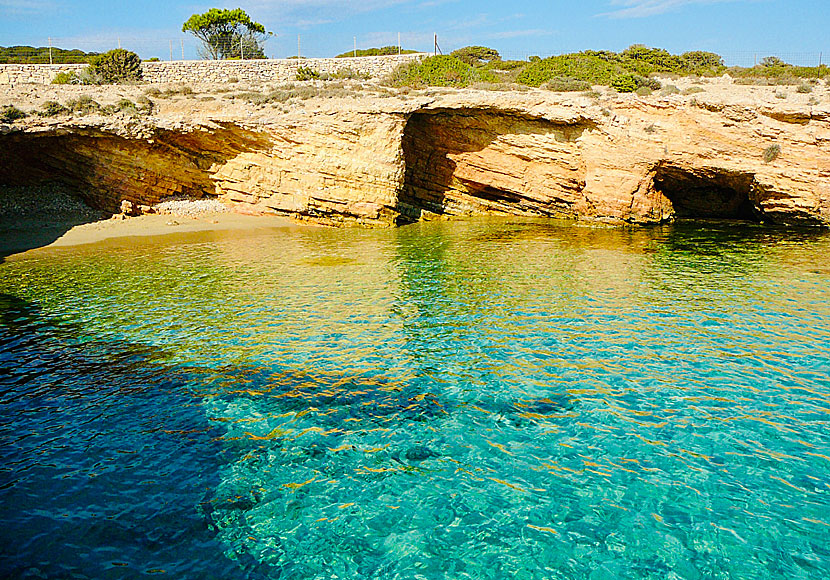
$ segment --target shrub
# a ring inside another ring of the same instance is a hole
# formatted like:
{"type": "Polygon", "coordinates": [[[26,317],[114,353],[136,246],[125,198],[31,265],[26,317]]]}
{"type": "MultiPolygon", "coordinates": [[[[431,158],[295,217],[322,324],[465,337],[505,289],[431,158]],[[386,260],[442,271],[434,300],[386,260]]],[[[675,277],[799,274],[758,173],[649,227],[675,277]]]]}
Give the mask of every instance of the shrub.
{"type": "Polygon", "coordinates": [[[637,95],[642,96],[647,96],[652,94],[654,90],[647,86],[642,86],[638,88],[637,88],[635,92],[637,95]]]}
{"type": "Polygon", "coordinates": [[[692,86],[683,90],[681,94],[686,95],[690,95],[705,92],[705,88],[698,86],[692,86]]]}
{"type": "Polygon", "coordinates": [[[645,45],[635,44],[626,49],[619,55],[623,61],[627,69],[642,75],[647,75],[653,72],[680,72],[683,68],[683,61],[681,57],[674,55],[663,49],[646,47],[645,45]]]}
{"type": "Polygon", "coordinates": [[[661,91],[663,95],[679,94],[680,93],[680,89],[676,86],[671,84],[664,87],[663,87],[662,91],[661,91]]]}
{"type": "MultiPolygon", "coordinates": [[[[386,47],[352,50],[338,55],[334,58],[345,58],[357,56],[376,56],[397,55],[399,52],[399,46],[384,46],[386,47]]],[[[413,50],[401,49],[400,54],[413,54],[418,52],[413,50]]]]}
{"type": "Polygon", "coordinates": [[[154,108],[154,104],[147,96],[141,95],[136,100],[136,104],[139,110],[148,114],[152,113],[154,108]]]}
{"type": "MultiPolygon", "coordinates": [[[[529,63],[527,61],[515,60],[492,60],[485,65],[485,68],[490,70],[505,71],[511,71],[523,68],[529,63]]],[[[536,59],[541,60],[537,56],[536,59]]]]}
{"type": "Polygon", "coordinates": [[[62,71],[57,73],[53,79],[52,78],[51,84],[63,85],[64,84],[81,84],[81,80],[75,71],[62,71]]]}
{"type": "Polygon", "coordinates": [[[90,60],[89,71],[99,77],[102,83],[111,84],[141,80],[141,61],[136,53],[122,49],[115,49],[105,53],[94,57],[90,60]]]}
{"type": "Polygon", "coordinates": [[[680,55],[683,72],[704,75],[711,75],[720,74],[725,68],[723,58],[719,55],[715,53],[703,51],[690,51],[680,55]]]}
{"type": "Polygon", "coordinates": [[[98,112],[101,110],[101,106],[90,97],[86,95],[82,95],[76,99],[71,100],[66,103],[66,106],[71,112],[83,114],[98,112]]]}
{"type": "Polygon", "coordinates": [[[454,57],[446,55],[438,55],[426,59],[419,63],[407,63],[394,71],[389,80],[395,86],[443,86],[464,87],[476,82],[496,82],[496,77],[489,71],[475,68],[468,64],[454,57]]]}
{"type": "Polygon", "coordinates": [[[627,72],[620,64],[597,55],[585,52],[573,54],[554,56],[529,64],[517,78],[517,82],[531,86],[538,87],[556,77],[566,77],[586,81],[593,85],[595,84],[608,85],[613,78],[627,72]]]}
{"type": "Polygon", "coordinates": [[[118,111],[122,111],[134,113],[134,112],[138,112],[138,108],[136,104],[132,101],[125,98],[121,98],[115,105],[118,111]]]}
{"type": "Polygon", "coordinates": [[[777,159],[780,154],[781,150],[780,145],[774,144],[765,149],[763,153],[763,159],[765,163],[769,163],[777,159]]]}
{"type": "Polygon", "coordinates": [[[367,80],[371,76],[368,74],[359,72],[348,67],[346,68],[340,69],[333,73],[327,76],[330,79],[346,80],[350,79],[367,80]]]}
{"type": "Polygon", "coordinates": [[[150,57],[152,58],[146,59],[146,62],[160,62],[160,59],[157,57],[150,57]]]}
{"type": "Polygon", "coordinates": [[[554,77],[542,85],[542,88],[556,92],[568,92],[587,91],[591,90],[591,84],[586,81],[565,77],[554,77]]]}
{"type": "Polygon", "coordinates": [[[812,93],[813,89],[809,84],[803,83],[797,87],[796,92],[802,94],[807,94],[812,93]]]}
{"type": "Polygon", "coordinates": [[[59,103],[55,101],[46,101],[41,107],[40,115],[46,117],[51,117],[67,113],[69,112],[67,108],[63,106],[59,103]]]}
{"type": "Polygon", "coordinates": [[[610,86],[621,93],[625,93],[634,92],[638,87],[637,79],[638,75],[628,73],[616,77],[611,81],[610,86]]]}
{"type": "Polygon", "coordinates": [[[467,46],[452,52],[450,56],[454,57],[472,66],[478,66],[493,61],[502,60],[497,50],[491,48],[480,46],[467,46]]]}
{"type": "Polygon", "coordinates": [[[27,116],[24,112],[13,105],[8,105],[0,109],[0,122],[8,123],[12,123],[17,120],[25,118],[27,116]]]}
{"type": "Polygon", "coordinates": [[[321,77],[320,73],[313,69],[309,67],[303,66],[299,66],[296,71],[296,80],[300,81],[319,80],[321,77]]]}

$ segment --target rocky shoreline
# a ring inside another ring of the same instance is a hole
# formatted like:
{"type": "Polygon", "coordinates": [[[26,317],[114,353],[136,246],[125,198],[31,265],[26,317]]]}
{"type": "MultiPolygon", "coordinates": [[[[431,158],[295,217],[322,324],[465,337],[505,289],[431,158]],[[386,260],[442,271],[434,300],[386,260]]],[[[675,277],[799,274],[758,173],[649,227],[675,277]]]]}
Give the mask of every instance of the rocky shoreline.
{"type": "Polygon", "coordinates": [[[660,223],[680,218],[736,219],[783,224],[830,225],[830,88],[816,81],[805,95],[790,88],[735,85],[729,78],[663,80],[674,89],[647,96],[623,95],[603,88],[585,93],[555,93],[538,89],[509,91],[435,89],[398,91],[364,83],[311,83],[281,87],[264,85],[187,87],[74,87],[40,86],[3,88],[0,103],[31,110],[84,95],[99,104],[143,100],[142,108],[30,117],[0,127],[0,184],[35,185],[56,179],[81,194],[91,207],[118,213],[124,200],[136,206],[151,206],[169,197],[211,199],[236,211],[281,215],[316,224],[386,226],[422,220],[489,214],[544,216],[610,223],[660,223]]]}

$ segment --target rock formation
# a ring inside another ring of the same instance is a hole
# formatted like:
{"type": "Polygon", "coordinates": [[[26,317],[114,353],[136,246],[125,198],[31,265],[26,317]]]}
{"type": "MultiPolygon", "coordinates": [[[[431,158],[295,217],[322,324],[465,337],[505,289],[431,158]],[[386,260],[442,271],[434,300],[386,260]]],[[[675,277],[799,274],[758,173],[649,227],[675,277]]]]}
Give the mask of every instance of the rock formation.
{"type": "Polygon", "coordinates": [[[215,195],[248,211],[275,212],[326,224],[392,225],[439,217],[492,213],[548,216],[618,223],[655,223],[686,217],[746,219],[779,223],[830,224],[830,107],[747,103],[737,99],[698,101],[683,97],[641,98],[630,95],[599,101],[586,96],[561,97],[540,91],[518,92],[447,91],[442,93],[380,99],[318,99],[286,111],[238,104],[212,108],[193,99],[187,114],[158,111],[155,117],[124,120],[93,116],[56,120],[26,120],[0,134],[0,183],[18,184],[57,179],[78,187],[95,206],[114,211],[124,199],[140,206],[171,195],[215,195]]]}

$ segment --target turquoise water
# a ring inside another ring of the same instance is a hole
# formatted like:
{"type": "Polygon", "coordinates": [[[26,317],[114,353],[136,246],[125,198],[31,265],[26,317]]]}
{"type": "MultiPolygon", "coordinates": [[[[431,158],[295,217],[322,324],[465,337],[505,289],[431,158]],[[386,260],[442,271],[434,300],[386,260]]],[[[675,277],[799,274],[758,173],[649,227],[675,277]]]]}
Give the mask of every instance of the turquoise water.
{"type": "Polygon", "coordinates": [[[385,231],[296,229],[141,238],[66,249],[40,249],[0,264],[0,557],[0,576],[30,578],[122,578],[152,575],[180,578],[393,579],[830,578],[830,233],[721,224],[640,229],[603,229],[540,221],[485,220],[417,225],[385,231]]]}

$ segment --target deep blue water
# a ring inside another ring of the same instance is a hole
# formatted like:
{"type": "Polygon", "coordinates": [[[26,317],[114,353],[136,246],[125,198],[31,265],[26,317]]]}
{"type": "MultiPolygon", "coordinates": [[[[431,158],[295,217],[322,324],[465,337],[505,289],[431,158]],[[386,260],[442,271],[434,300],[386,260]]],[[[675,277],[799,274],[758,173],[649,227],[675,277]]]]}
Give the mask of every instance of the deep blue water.
{"type": "Polygon", "coordinates": [[[416,225],[385,231],[306,229],[209,233],[123,240],[73,248],[42,249],[6,259],[0,269],[0,573],[10,578],[402,578],[586,578],[830,578],[830,233],[810,230],[786,231],[730,224],[611,230],[543,221],[484,220],[416,225]]]}

